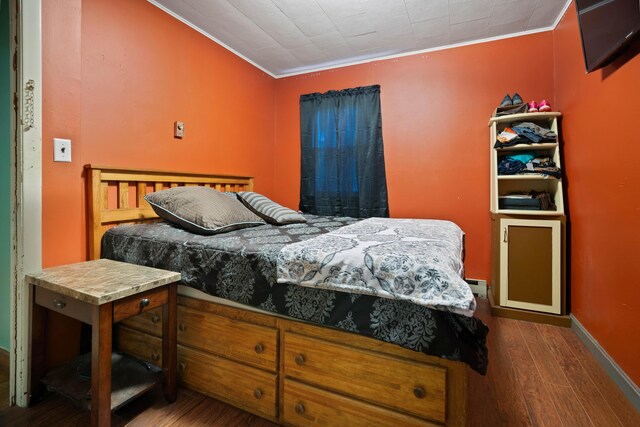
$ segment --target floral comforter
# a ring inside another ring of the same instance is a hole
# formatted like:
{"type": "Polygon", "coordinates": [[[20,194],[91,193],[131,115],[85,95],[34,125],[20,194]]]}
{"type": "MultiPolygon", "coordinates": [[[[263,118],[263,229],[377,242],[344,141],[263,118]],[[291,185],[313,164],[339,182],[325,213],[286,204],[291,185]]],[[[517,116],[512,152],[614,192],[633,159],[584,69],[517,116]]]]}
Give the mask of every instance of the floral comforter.
{"type": "Polygon", "coordinates": [[[280,252],[277,265],[278,283],[289,283],[298,285],[407,301],[436,309],[450,311],[472,317],[475,308],[475,299],[469,286],[463,279],[463,266],[464,234],[458,226],[450,221],[415,219],[370,218],[310,239],[284,246],[280,252]]]}
{"type": "Polygon", "coordinates": [[[465,362],[477,372],[485,373],[487,366],[486,336],[488,329],[479,319],[417,305],[405,300],[382,298],[371,295],[343,292],[277,283],[277,257],[284,247],[357,223],[357,219],[306,215],[308,223],[279,226],[265,225],[209,236],[195,235],[165,222],[123,225],[111,228],[102,239],[102,256],[106,258],[180,272],[182,284],[219,297],[297,319],[360,334],[434,356],[465,362]]]}

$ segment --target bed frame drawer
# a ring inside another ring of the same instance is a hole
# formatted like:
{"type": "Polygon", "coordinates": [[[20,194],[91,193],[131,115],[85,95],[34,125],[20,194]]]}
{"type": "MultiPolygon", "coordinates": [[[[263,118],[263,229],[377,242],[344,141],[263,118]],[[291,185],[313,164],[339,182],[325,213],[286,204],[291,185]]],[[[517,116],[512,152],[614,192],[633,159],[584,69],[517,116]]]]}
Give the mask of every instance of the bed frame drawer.
{"type": "Polygon", "coordinates": [[[446,368],[398,358],[290,332],[286,332],[284,342],[284,373],[286,377],[360,399],[375,404],[438,422],[444,424],[446,417],[446,388],[447,372],[446,368]]]}
{"type": "Polygon", "coordinates": [[[326,391],[289,379],[284,379],[284,388],[283,419],[285,424],[300,426],[327,425],[346,425],[354,427],[367,427],[375,425],[427,426],[435,426],[441,424],[433,424],[427,421],[357,400],[326,391]]]}
{"type": "Polygon", "coordinates": [[[162,307],[158,307],[138,315],[121,321],[120,324],[122,325],[160,337],[162,336],[162,322],[163,318],[162,311],[162,307]]]}
{"type": "Polygon", "coordinates": [[[183,345],[227,358],[243,362],[256,367],[276,372],[278,366],[277,359],[278,329],[254,324],[208,312],[204,312],[183,306],[178,306],[178,342],[183,345]]]}
{"type": "MultiPolygon", "coordinates": [[[[215,397],[256,414],[276,419],[277,375],[237,363],[182,346],[178,346],[178,373],[181,384],[210,396],[215,397]]],[[[118,349],[123,352],[156,365],[162,366],[162,340],[157,337],[118,325],[115,340],[118,349]]]]}
{"type": "Polygon", "coordinates": [[[278,378],[276,374],[253,368],[218,357],[205,354],[182,346],[178,346],[178,373],[182,383],[188,387],[251,412],[275,420],[277,412],[276,400],[278,378]]]}
{"type": "Polygon", "coordinates": [[[146,361],[154,364],[158,366],[162,366],[162,339],[154,336],[121,326],[115,327],[116,332],[114,336],[115,348],[122,352],[146,361]]]}

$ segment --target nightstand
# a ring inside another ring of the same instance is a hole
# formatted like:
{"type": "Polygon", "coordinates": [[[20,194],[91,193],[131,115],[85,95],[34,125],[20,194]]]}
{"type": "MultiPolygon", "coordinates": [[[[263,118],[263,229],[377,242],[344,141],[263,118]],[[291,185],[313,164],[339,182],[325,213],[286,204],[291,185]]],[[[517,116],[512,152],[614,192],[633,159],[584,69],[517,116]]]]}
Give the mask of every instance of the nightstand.
{"type": "Polygon", "coordinates": [[[43,381],[52,389],[73,399],[91,411],[92,426],[110,426],[111,412],[162,381],[165,398],[170,402],[175,401],[177,389],[177,283],[181,277],[179,273],[103,259],[45,269],[39,273],[26,275],[27,282],[33,285],[33,298],[31,352],[31,378],[32,390],[37,388],[43,372],[45,330],[43,310],[48,309],[92,325],[91,355],[84,356],[47,374],[43,381]],[[113,362],[113,384],[112,379],[112,324],[120,321],[163,305],[162,372],[143,362],[116,355],[113,362]]]}

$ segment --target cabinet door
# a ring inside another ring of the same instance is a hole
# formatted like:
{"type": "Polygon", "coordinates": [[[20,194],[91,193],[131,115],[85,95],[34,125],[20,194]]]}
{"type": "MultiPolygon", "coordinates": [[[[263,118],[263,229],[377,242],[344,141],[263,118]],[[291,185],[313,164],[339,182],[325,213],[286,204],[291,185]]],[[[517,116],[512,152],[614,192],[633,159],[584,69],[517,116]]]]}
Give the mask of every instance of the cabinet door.
{"type": "Polygon", "coordinates": [[[556,220],[500,219],[502,237],[500,245],[500,305],[515,308],[559,314],[561,313],[561,222],[556,220]]]}

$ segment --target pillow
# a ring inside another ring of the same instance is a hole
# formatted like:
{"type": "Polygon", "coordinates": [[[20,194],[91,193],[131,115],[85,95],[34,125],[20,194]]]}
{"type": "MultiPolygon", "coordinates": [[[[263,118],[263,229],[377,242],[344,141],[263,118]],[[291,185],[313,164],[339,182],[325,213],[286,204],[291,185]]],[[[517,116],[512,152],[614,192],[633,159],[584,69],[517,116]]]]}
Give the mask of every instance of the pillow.
{"type": "Polygon", "coordinates": [[[277,225],[306,222],[306,219],[301,215],[295,211],[277,204],[261,194],[253,192],[238,192],[237,195],[246,207],[269,223],[277,225]]]}
{"type": "Polygon", "coordinates": [[[194,186],[177,187],[148,194],[144,198],[152,207],[158,216],[183,228],[194,233],[207,235],[216,234],[243,228],[266,224],[265,222],[246,208],[237,200],[209,187],[194,186]]]}

